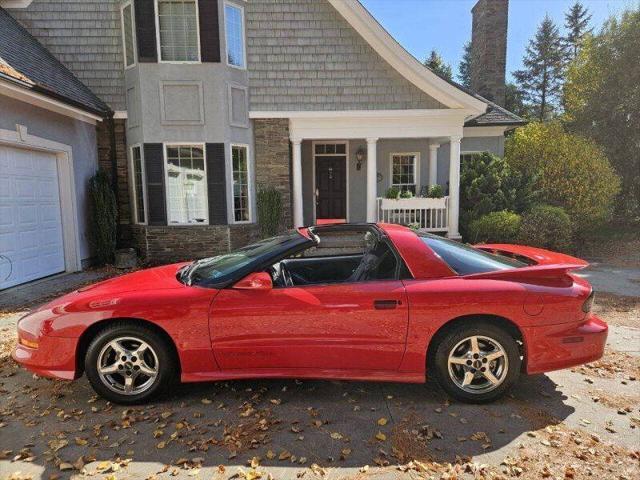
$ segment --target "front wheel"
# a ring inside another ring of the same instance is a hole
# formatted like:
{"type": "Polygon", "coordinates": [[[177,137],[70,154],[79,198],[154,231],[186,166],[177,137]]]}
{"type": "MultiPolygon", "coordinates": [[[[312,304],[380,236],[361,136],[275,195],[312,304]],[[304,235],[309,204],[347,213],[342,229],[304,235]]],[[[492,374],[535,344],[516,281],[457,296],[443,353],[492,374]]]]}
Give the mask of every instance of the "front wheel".
{"type": "Polygon", "coordinates": [[[482,322],[471,322],[456,326],[440,338],[434,353],[430,359],[431,365],[430,370],[444,390],[456,399],[471,403],[483,403],[490,402],[502,396],[515,382],[519,376],[521,361],[518,345],[513,337],[497,326],[482,322]]]}
{"type": "Polygon", "coordinates": [[[90,342],[85,359],[85,370],[87,377],[93,388],[98,394],[110,401],[121,404],[133,404],[145,402],[166,390],[176,380],[176,362],[165,339],[152,330],[136,324],[118,323],[103,330],[90,342]]]}

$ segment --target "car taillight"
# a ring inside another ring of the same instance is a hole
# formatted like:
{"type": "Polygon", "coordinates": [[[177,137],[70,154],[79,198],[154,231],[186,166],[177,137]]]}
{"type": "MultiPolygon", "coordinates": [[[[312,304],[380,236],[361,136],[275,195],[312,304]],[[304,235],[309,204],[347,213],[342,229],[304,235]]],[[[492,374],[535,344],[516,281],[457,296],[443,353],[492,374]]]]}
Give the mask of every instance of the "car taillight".
{"type": "Polygon", "coordinates": [[[595,296],[595,292],[592,290],[590,294],[583,304],[582,308],[583,312],[588,313],[591,311],[594,303],[595,296]]]}

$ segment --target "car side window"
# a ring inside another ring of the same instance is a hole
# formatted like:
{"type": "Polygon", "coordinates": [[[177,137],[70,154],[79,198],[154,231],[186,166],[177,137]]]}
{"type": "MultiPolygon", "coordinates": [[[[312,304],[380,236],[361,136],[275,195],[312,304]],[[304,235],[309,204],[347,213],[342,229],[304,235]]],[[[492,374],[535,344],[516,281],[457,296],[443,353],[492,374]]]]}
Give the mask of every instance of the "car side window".
{"type": "Polygon", "coordinates": [[[268,270],[272,277],[275,287],[285,287],[311,285],[349,283],[393,279],[398,278],[398,259],[395,253],[385,240],[379,238],[371,232],[355,231],[318,233],[320,240],[319,244],[282,260],[271,266],[268,270]]]}

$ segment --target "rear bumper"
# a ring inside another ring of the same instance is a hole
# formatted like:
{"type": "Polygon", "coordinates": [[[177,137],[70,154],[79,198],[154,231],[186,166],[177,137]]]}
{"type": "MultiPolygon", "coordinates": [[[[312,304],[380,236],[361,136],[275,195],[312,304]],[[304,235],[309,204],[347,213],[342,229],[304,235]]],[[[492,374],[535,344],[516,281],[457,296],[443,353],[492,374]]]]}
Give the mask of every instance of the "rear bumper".
{"type": "Polygon", "coordinates": [[[13,359],[24,367],[38,375],[53,378],[71,380],[76,378],[76,369],[75,354],[78,338],[69,338],[51,337],[44,335],[38,337],[38,348],[31,348],[18,343],[12,354],[13,359]]]}
{"type": "Polygon", "coordinates": [[[585,321],[579,324],[565,324],[535,327],[529,327],[525,329],[527,349],[526,370],[527,374],[533,374],[566,368],[598,360],[603,356],[608,332],[608,327],[606,323],[591,313],[585,321]]]}

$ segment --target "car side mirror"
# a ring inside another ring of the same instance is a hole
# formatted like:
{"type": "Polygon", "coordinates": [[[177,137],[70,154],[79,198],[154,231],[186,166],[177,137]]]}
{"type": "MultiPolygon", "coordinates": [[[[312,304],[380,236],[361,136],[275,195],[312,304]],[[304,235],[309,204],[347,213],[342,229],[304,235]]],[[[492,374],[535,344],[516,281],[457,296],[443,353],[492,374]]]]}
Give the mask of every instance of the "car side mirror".
{"type": "Polygon", "coordinates": [[[264,291],[273,289],[273,284],[272,279],[269,273],[265,272],[253,272],[242,279],[234,285],[233,289],[252,290],[262,290],[264,291]]]}

